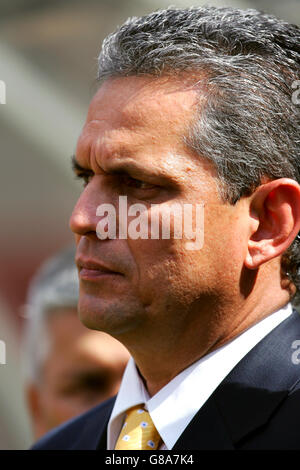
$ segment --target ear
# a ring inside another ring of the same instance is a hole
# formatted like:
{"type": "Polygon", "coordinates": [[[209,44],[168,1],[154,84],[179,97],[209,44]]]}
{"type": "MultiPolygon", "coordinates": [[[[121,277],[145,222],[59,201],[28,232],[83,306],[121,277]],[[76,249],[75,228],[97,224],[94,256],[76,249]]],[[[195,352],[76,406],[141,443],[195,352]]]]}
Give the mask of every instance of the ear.
{"type": "Polygon", "coordinates": [[[252,232],[248,244],[248,250],[245,261],[245,266],[250,269],[256,269],[264,263],[283,254],[291,244],[298,234],[300,229],[300,185],[294,180],[285,178],[281,178],[261,185],[254,193],[251,197],[250,212],[253,221],[252,228],[252,232]]]}

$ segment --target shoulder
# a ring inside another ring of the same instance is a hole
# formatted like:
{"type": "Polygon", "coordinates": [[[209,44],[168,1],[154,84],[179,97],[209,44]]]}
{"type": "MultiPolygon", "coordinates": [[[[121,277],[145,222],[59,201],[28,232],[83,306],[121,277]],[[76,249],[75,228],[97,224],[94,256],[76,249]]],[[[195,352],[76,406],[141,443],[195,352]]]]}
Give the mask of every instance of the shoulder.
{"type": "Polygon", "coordinates": [[[68,421],[50,431],[35,443],[31,448],[31,450],[64,450],[84,448],[96,448],[98,441],[106,430],[106,425],[114,404],[115,398],[114,397],[94,407],[90,410],[68,421]]]}

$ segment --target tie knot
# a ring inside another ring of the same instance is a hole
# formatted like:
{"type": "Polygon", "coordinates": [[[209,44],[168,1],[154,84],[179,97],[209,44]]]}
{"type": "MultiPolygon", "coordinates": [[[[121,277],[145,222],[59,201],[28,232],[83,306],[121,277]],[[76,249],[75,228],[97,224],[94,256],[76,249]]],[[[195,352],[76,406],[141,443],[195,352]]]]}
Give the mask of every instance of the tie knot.
{"type": "Polygon", "coordinates": [[[138,405],[127,410],[124,423],[116,445],[115,450],[153,450],[158,448],[160,441],[160,435],[156,429],[149,413],[145,410],[144,405],[138,405]]]}

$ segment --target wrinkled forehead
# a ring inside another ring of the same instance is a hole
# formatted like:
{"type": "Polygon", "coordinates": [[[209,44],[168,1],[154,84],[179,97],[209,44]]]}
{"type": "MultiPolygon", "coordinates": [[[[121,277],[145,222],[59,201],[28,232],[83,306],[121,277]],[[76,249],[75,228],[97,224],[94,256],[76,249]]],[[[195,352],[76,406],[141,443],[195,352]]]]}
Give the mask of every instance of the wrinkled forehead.
{"type": "Polygon", "coordinates": [[[155,153],[158,160],[157,152],[166,153],[174,149],[180,152],[186,150],[183,138],[194,115],[198,99],[197,92],[193,86],[188,86],[185,82],[164,77],[159,78],[130,76],[126,77],[108,79],[102,84],[93,98],[89,107],[86,122],[77,143],[76,155],[78,163],[85,167],[92,167],[96,172],[98,166],[105,170],[108,164],[111,165],[112,159],[134,156],[134,160],[142,160],[144,151],[148,156],[148,160],[155,153]]]}
{"type": "Polygon", "coordinates": [[[195,88],[183,81],[172,79],[165,77],[156,78],[147,76],[129,76],[131,77],[114,78],[108,79],[102,84],[93,98],[89,107],[86,124],[98,120],[109,119],[113,120],[115,125],[121,127],[125,124],[129,127],[136,127],[157,126],[159,122],[164,123],[168,123],[182,122],[182,120],[191,118],[196,108],[197,100],[197,93],[195,88]]]}
{"type": "Polygon", "coordinates": [[[102,155],[116,153],[126,155],[129,148],[131,153],[143,149],[151,149],[175,146],[184,148],[183,138],[195,113],[199,101],[196,89],[184,80],[177,80],[166,77],[157,78],[146,76],[139,77],[135,76],[112,78],[105,81],[97,91],[90,104],[85,124],[78,141],[76,154],[78,161],[82,160],[91,159],[91,154],[102,155]]]}

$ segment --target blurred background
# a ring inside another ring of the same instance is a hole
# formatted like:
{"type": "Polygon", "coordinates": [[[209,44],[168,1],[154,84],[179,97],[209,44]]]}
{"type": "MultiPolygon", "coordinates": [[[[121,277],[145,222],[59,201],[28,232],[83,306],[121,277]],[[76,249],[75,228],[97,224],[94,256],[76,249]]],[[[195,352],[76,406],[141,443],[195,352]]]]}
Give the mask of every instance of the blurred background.
{"type": "Polygon", "coordinates": [[[70,169],[70,157],[74,153],[77,139],[84,121],[88,104],[96,89],[95,79],[97,66],[96,60],[103,38],[129,16],[140,15],[169,5],[180,6],[193,6],[203,4],[257,8],[274,14],[293,23],[300,24],[300,0],[231,0],[225,1],[99,0],[0,0],[0,79],[6,83],[6,104],[0,104],[0,129],[1,163],[0,181],[1,193],[0,203],[1,219],[0,246],[0,343],[6,350],[6,361],[0,359],[0,449],[27,449],[33,441],[33,437],[24,400],[20,340],[25,319],[25,303],[27,287],[32,276],[43,261],[72,241],[72,236],[68,226],[68,219],[80,191],[79,183],[75,181],[70,169]]]}

